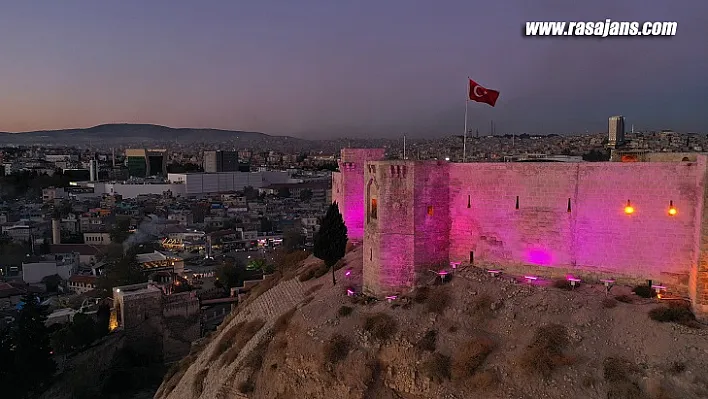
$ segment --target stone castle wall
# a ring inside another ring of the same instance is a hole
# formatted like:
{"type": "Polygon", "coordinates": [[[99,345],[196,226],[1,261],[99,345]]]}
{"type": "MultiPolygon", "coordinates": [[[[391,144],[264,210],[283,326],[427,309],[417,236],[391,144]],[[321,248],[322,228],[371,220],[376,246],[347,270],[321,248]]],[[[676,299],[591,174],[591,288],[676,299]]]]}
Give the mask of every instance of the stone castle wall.
{"type": "MultiPolygon", "coordinates": [[[[367,291],[379,295],[387,295],[412,286],[421,273],[449,260],[538,272],[542,275],[576,274],[581,276],[625,278],[636,281],[653,280],[670,286],[674,292],[691,296],[696,308],[708,307],[708,216],[704,211],[706,202],[706,156],[699,155],[694,162],[582,163],[471,163],[467,164],[405,161],[369,161],[362,172],[363,187],[354,207],[348,208],[347,197],[339,197],[349,215],[344,221],[359,220],[365,228],[364,249],[364,284],[367,291]],[[376,200],[376,219],[371,218],[372,199],[376,200]],[[631,214],[624,213],[628,199],[635,211],[631,214]],[[676,215],[669,215],[670,203],[677,209],[676,215]]],[[[346,187],[352,172],[335,178],[346,187]]]]}
{"type": "Polygon", "coordinates": [[[364,191],[364,169],[367,161],[380,160],[384,158],[385,149],[355,149],[347,148],[341,150],[341,158],[339,162],[339,172],[333,173],[332,188],[332,200],[339,204],[340,212],[343,216],[348,230],[348,235],[351,240],[358,241],[362,240],[364,235],[364,225],[363,221],[364,211],[363,195],[364,191]]]}

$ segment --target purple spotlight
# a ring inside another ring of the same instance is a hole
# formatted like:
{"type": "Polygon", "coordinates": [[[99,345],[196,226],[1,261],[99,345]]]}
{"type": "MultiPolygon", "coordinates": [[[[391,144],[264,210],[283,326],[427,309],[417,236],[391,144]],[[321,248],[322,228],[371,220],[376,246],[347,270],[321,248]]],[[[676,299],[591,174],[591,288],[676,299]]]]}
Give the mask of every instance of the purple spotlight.
{"type": "Polygon", "coordinates": [[[346,275],[347,277],[351,275],[352,271],[351,270],[347,270],[345,273],[345,277],[346,275]]]}
{"type": "Polygon", "coordinates": [[[532,276],[528,275],[523,278],[528,282],[533,282],[538,280],[538,277],[536,276],[532,276]]]}
{"type": "Polygon", "coordinates": [[[353,290],[349,289],[347,289],[347,296],[354,296],[355,294],[355,292],[353,290]]]}
{"type": "Polygon", "coordinates": [[[393,295],[391,296],[386,296],[385,299],[389,302],[390,302],[397,299],[397,295],[393,295]]]}
{"type": "Polygon", "coordinates": [[[528,251],[526,255],[528,262],[538,265],[546,266],[550,266],[553,262],[552,255],[548,251],[539,249],[533,249],[528,251]]]}
{"type": "Polygon", "coordinates": [[[443,270],[441,271],[440,272],[439,270],[438,275],[443,277],[447,275],[448,273],[447,271],[443,270]]]}
{"type": "Polygon", "coordinates": [[[575,287],[581,280],[573,277],[572,276],[568,276],[567,279],[570,282],[571,286],[571,287],[575,287]]]}

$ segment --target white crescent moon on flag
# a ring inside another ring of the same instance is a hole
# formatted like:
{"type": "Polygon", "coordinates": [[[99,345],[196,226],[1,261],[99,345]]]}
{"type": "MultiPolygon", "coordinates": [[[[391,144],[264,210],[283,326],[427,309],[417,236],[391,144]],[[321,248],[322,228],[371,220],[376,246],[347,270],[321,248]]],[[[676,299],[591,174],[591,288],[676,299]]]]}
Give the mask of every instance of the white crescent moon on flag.
{"type": "Polygon", "coordinates": [[[481,86],[478,85],[473,88],[473,92],[476,97],[481,97],[486,94],[483,90],[482,94],[478,94],[477,89],[482,89],[481,86]]]}

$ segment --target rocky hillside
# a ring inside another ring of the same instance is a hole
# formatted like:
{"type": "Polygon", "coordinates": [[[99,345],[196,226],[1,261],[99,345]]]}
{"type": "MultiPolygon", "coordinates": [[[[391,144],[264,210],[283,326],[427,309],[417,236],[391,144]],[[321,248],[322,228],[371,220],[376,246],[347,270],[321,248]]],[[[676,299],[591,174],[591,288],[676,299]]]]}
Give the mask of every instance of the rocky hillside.
{"type": "Polygon", "coordinates": [[[525,284],[509,276],[494,277],[479,269],[458,270],[448,283],[434,282],[390,303],[346,296],[346,289],[361,287],[362,250],[358,248],[348,253],[337,274],[338,284],[333,287],[331,274],[306,280],[317,273],[318,261],[309,258],[295,275],[268,280],[224,322],[218,331],[194,345],[192,353],[168,373],[154,398],[406,398],[631,398],[680,399],[708,397],[708,351],[707,330],[697,323],[680,303],[639,298],[627,287],[614,287],[608,298],[603,287],[586,284],[572,289],[562,284],[525,284]],[[653,318],[680,322],[657,322],[648,316],[653,309],[653,318]]]}

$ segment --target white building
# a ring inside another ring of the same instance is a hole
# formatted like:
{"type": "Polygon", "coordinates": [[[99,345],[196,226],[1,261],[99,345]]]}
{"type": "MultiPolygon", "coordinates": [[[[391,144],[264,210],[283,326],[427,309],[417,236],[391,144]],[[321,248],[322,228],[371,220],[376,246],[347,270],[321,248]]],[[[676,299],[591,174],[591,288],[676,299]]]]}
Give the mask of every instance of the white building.
{"type": "Polygon", "coordinates": [[[24,282],[28,284],[36,284],[41,282],[43,278],[54,275],[58,275],[64,280],[68,279],[78,269],[78,258],[68,254],[66,255],[50,255],[43,258],[34,258],[22,263],[22,277],[24,282]]]}

